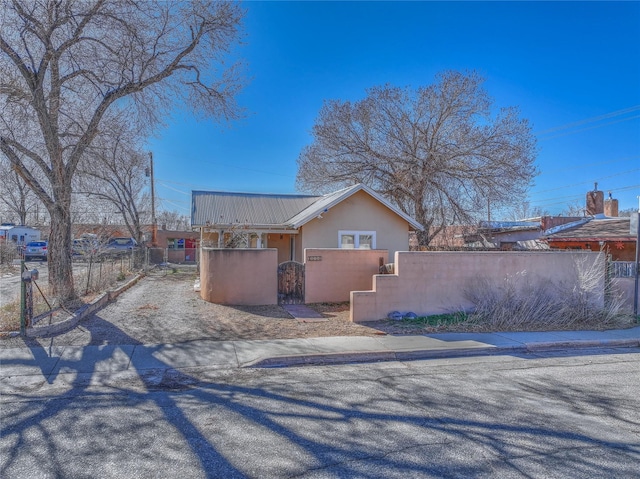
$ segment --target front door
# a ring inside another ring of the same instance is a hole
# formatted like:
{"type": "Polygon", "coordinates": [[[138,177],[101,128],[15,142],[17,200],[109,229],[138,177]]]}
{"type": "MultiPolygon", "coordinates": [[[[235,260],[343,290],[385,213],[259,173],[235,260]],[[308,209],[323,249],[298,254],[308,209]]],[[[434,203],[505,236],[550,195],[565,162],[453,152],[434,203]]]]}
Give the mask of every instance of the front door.
{"type": "Polygon", "coordinates": [[[304,304],[304,264],[294,261],[290,261],[279,264],[278,268],[278,304],[304,304]]]}

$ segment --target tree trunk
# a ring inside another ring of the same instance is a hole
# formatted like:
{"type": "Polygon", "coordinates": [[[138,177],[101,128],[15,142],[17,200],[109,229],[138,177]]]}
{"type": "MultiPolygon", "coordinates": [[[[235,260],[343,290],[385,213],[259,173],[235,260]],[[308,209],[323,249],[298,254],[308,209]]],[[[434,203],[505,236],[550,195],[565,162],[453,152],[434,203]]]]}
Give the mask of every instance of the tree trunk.
{"type": "Polygon", "coordinates": [[[72,269],[71,252],[72,236],[71,229],[70,202],[56,202],[49,210],[51,221],[51,228],[48,246],[48,257],[49,283],[52,289],[52,294],[63,304],[68,302],[77,298],[74,287],[72,269]]]}
{"type": "Polygon", "coordinates": [[[431,239],[431,238],[427,229],[421,231],[419,230],[416,231],[416,238],[418,242],[418,249],[421,250],[423,246],[424,247],[428,247],[431,239]]]}

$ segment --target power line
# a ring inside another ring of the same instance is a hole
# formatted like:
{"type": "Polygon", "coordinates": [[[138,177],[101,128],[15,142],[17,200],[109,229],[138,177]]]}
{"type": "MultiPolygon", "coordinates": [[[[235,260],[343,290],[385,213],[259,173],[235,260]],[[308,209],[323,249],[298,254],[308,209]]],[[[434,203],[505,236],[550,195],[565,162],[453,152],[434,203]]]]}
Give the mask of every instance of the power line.
{"type": "Polygon", "coordinates": [[[615,124],[634,119],[640,118],[640,114],[635,116],[629,117],[622,119],[602,124],[596,125],[589,127],[577,130],[575,130],[545,138],[541,138],[542,141],[553,139],[561,137],[594,129],[615,124]]]}
{"type": "MultiPolygon", "coordinates": [[[[160,183],[160,185],[166,188],[185,195],[189,195],[192,193],[182,191],[162,183],[160,183]]],[[[158,181],[160,181],[159,179],[158,181]]],[[[162,181],[164,181],[163,179],[162,181]]]]}
{"type": "MultiPolygon", "coordinates": [[[[579,201],[583,199],[584,195],[570,195],[566,196],[540,199],[540,200],[536,202],[531,202],[532,206],[540,206],[538,207],[551,206],[561,204],[566,204],[575,201],[579,201]]],[[[617,192],[635,189],[640,188],[640,184],[636,185],[633,185],[616,188],[610,188],[606,190],[612,192],[617,192]]]]}
{"type": "Polygon", "coordinates": [[[562,190],[568,188],[585,185],[585,184],[589,184],[595,182],[599,182],[602,180],[612,178],[618,176],[624,175],[630,173],[640,171],[640,168],[634,169],[606,176],[596,178],[592,180],[588,180],[578,183],[567,185],[565,185],[558,187],[544,190],[532,191],[533,194],[537,194],[544,193],[552,191],[562,190]]]}
{"type": "Polygon", "coordinates": [[[617,159],[607,160],[586,164],[581,164],[576,166],[572,166],[561,168],[546,170],[540,173],[540,176],[550,173],[562,171],[581,170],[588,167],[621,162],[638,159],[640,159],[640,156],[636,155],[617,159]]]}
{"type": "Polygon", "coordinates": [[[611,112],[601,115],[573,122],[555,127],[535,133],[537,135],[543,135],[585,124],[621,115],[635,111],[640,109],[640,104],[635,106],[629,107],[624,109],[611,112]]]}

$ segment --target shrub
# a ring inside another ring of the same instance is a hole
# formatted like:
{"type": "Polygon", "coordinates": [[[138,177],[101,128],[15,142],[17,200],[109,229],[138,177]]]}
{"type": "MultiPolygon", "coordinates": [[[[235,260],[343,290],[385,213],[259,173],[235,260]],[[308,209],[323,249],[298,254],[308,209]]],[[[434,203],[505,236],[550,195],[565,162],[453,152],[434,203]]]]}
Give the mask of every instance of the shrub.
{"type": "Polygon", "coordinates": [[[502,282],[492,281],[480,278],[469,283],[465,290],[465,296],[474,306],[474,311],[469,317],[469,322],[484,329],[505,331],[526,330],[557,330],[588,327],[601,328],[629,324],[632,318],[622,312],[622,301],[608,290],[603,257],[577,256],[574,262],[573,281],[555,282],[521,272],[505,277],[502,282]]]}

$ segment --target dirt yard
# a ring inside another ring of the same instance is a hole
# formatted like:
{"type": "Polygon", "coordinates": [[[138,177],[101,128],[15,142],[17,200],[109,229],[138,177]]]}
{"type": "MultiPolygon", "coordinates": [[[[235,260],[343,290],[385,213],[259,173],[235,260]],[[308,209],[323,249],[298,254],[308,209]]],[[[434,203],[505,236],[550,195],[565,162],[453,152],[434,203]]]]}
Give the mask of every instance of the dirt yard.
{"type": "MultiPolygon", "coordinates": [[[[386,334],[396,328],[388,320],[361,325],[350,322],[348,304],[314,305],[329,321],[323,322],[301,322],[293,318],[279,306],[226,306],[205,302],[194,289],[194,283],[197,277],[195,271],[177,271],[166,270],[152,272],[110,304],[92,316],[85,319],[73,330],[52,338],[43,338],[36,341],[43,345],[135,344],[175,343],[202,339],[225,340],[264,340],[332,336],[372,336],[386,334]]],[[[24,341],[18,338],[0,340],[0,347],[11,347],[11,343],[24,341]]]]}

